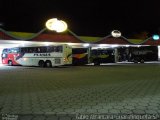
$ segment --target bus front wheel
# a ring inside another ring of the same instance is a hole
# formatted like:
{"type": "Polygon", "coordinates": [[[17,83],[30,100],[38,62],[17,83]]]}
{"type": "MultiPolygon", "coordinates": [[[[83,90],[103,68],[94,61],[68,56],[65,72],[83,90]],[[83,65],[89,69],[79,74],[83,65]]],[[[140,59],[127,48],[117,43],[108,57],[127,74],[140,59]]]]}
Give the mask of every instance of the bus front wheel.
{"type": "Polygon", "coordinates": [[[42,67],[46,66],[45,65],[44,61],[42,60],[39,61],[39,66],[42,67]]]}
{"type": "Polygon", "coordinates": [[[9,67],[10,66],[14,65],[13,64],[13,63],[10,59],[8,62],[9,67]]]}

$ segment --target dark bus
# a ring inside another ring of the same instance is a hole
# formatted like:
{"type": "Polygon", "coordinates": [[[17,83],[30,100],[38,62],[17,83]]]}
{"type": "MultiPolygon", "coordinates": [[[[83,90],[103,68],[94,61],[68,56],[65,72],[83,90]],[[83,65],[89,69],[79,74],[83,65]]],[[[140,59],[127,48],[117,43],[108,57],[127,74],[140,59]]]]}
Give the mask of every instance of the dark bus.
{"type": "Polygon", "coordinates": [[[115,49],[110,48],[106,48],[104,49],[93,49],[91,50],[90,61],[92,63],[94,63],[94,65],[100,65],[102,63],[114,63],[115,61],[115,49]]]}
{"type": "Polygon", "coordinates": [[[143,63],[149,61],[158,61],[158,47],[156,46],[133,46],[129,47],[122,47],[118,48],[119,60],[120,61],[127,61],[129,62],[140,63],[138,62],[143,63]]]}

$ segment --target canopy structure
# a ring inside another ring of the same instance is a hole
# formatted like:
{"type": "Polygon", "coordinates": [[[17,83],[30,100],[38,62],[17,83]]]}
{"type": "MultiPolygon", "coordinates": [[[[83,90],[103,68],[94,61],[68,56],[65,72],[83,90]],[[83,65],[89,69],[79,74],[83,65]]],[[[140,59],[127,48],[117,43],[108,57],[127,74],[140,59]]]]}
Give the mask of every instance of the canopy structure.
{"type": "MultiPolygon", "coordinates": [[[[30,41],[53,42],[57,42],[74,43],[84,43],[101,44],[111,44],[128,45],[160,45],[160,39],[156,40],[152,40],[154,39],[151,37],[145,40],[140,40],[135,42],[134,40],[128,39],[122,36],[117,38],[115,38],[110,35],[108,35],[106,36],[93,41],[91,40],[86,40],[84,36],[82,40],[82,37],[77,35],[68,29],[67,32],[63,33],[48,32],[45,28],[40,31],[36,33],[32,33],[16,32],[10,32],[0,28],[0,39],[3,40],[17,40],[30,41]]],[[[92,38],[94,38],[93,36],[92,38]]]]}

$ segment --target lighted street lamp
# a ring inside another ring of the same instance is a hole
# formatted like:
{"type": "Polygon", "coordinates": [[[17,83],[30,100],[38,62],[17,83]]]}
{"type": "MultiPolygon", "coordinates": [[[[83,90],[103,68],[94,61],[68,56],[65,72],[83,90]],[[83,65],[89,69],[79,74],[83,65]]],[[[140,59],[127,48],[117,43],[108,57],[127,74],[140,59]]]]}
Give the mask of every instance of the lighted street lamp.
{"type": "Polygon", "coordinates": [[[160,36],[158,35],[154,35],[152,36],[153,40],[159,40],[160,38],[160,36]]]}
{"type": "Polygon", "coordinates": [[[121,37],[121,32],[117,30],[113,30],[111,33],[112,36],[116,38],[121,37]]]}
{"type": "Polygon", "coordinates": [[[52,31],[61,32],[67,31],[75,37],[80,40],[83,41],[84,40],[81,40],[82,39],[69,29],[68,28],[67,23],[64,21],[56,19],[58,18],[53,18],[51,19],[50,19],[46,22],[46,28],[44,28],[42,31],[42,32],[46,30],[47,27],[47,29],[48,29],[52,31]]]}
{"type": "Polygon", "coordinates": [[[53,19],[49,19],[46,23],[46,27],[50,30],[52,30],[58,32],[62,32],[66,31],[68,27],[66,22],[61,20],[59,20],[56,18],[51,18],[53,19]]]}

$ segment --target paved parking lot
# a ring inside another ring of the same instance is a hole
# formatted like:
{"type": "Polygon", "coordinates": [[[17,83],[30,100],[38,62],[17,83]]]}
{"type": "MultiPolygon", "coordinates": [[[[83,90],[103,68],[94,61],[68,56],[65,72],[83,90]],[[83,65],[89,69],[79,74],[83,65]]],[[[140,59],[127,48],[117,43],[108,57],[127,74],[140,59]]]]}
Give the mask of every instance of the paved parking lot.
{"type": "MultiPolygon", "coordinates": [[[[126,115],[125,117],[129,117],[128,115],[138,115],[136,116],[131,116],[134,118],[138,116],[141,117],[145,117],[148,119],[158,119],[158,115],[160,115],[160,64],[134,64],[120,65],[116,65],[96,66],[75,66],[56,68],[49,68],[27,67],[16,66],[12,67],[6,66],[0,66],[0,113],[2,114],[2,118],[9,117],[14,117],[23,120],[64,120],[87,119],[102,119],[102,116],[98,116],[98,117],[93,115],[109,115],[109,117],[116,119],[122,115],[126,115]]],[[[108,120],[107,116],[103,116],[103,118],[108,120]]]]}

